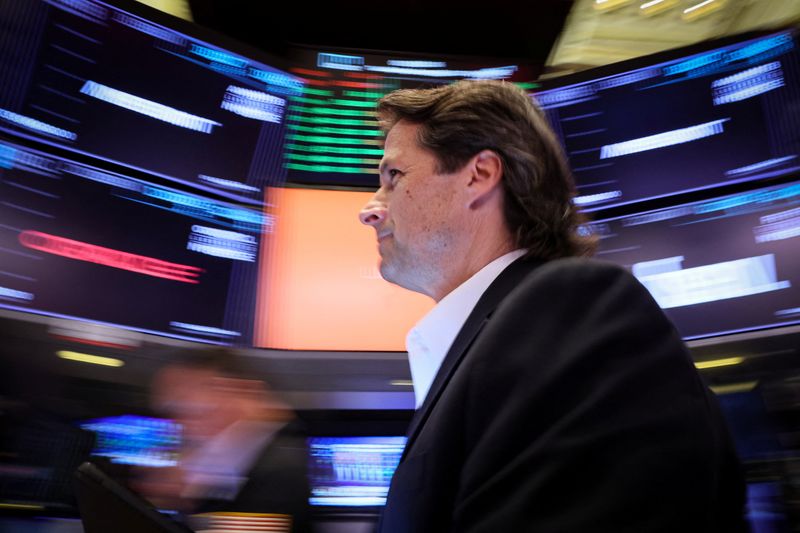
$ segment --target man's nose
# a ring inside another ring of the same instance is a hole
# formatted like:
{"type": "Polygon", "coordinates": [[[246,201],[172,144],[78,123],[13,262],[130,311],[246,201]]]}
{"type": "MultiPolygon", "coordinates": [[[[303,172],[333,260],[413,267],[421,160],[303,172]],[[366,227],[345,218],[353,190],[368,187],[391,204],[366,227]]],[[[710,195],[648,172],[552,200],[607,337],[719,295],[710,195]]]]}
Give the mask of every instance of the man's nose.
{"type": "Polygon", "coordinates": [[[362,224],[369,225],[375,227],[379,226],[386,218],[386,207],[385,203],[381,201],[376,193],[361,210],[359,214],[359,218],[362,224]]]}

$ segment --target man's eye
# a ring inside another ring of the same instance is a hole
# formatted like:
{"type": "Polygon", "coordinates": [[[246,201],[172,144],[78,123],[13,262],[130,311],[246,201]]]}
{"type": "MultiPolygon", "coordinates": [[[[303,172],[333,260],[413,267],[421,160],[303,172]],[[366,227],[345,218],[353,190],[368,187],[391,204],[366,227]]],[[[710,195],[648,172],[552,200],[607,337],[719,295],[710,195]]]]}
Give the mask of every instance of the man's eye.
{"type": "Polygon", "coordinates": [[[400,170],[396,169],[390,169],[388,173],[391,181],[394,184],[402,173],[400,170]]]}

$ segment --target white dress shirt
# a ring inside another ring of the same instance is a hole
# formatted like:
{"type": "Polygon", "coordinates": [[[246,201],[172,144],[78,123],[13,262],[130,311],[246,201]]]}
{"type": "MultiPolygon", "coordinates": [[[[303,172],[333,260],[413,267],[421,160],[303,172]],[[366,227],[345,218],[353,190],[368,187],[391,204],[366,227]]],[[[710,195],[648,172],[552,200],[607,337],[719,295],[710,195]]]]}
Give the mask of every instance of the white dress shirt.
{"type": "Polygon", "coordinates": [[[441,365],[455,338],[484,292],[506,267],[525,254],[526,250],[519,249],[508,253],[492,261],[447,295],[409,331],[406,341],[417,409],[422,405],[441,365]]]}

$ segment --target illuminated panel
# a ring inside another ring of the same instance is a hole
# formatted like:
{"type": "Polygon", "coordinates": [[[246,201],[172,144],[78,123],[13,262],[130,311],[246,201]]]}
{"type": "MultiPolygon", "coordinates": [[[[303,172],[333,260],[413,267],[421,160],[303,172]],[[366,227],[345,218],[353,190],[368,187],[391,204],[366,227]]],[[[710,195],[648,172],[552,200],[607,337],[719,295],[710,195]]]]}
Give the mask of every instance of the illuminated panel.
{"type": "Polygon", "coordinates": [[[261,212],[163,187],[0,140],[0,307],[53,316],[88,320],[147,332],[222,344],[251,344],[259,247],[264,218],[261,212]]]}
{"type": "Polygon", "coordinates": [[[613,261],[628,268],[651,293],[686,339],[800,323],[800,231],[800,183],[794,183],[595,222],[590,227],[600,238],[598,257],[613,261]]]}
{"type": "Polygon", "coordinates": [[[796,174],[800,169],[797,157],[800,151],[800,55],[793,30],[757,38],[744,38],[716,46],[708,44],[658,55],[659,59],[642,58],[549,82],[551,87],[532,94],[545,112],[568,156],[578,191],[576,204],[589,211],[739,183],[796,174]]]}
{"type": "Polygon", "coordinates": [[[600,153],[600,159],[617,157],[676,145],[693,141],[714,135],[724,133],[723,123],[730,119],[722,119],[706,123],[687,127],[667,132],[660,133],[645,137],[608,145],[602,147],[600,153]]]}
{"type": "Polygon", "coordinates": [[[315,437],[309,439],[309,473],[311,489],[310,504],[317,506],[339,506],[343,507],[376,506],[384,505],[392,477],[400,460],[407,438],[399,437],[315,437]]]}
{"type": "Polygon", "coordinates": [[[0,3],[0,113],[0,131],[122,165],[251,204],[258,204],[263,197],[263,186],[283,183],[286,173],[282,158],[285,141],[285,112],[289,97],[302,91],[303,83],[296,77],[257,58],[241,55],[224,42],[208,42],[197,36],[194,27],[133,4],[128,11],[98,0],[5,0],[0,3]]]}
{"type": "Polygon", "coordinates": [[[497,61],[493,63],[465,58],[409,58],[360,52],[340,53],[295,50],[294,61],[298,66],[289,70],[305,82],[304,94],[290,96],[287,117],[288,136],[284,161],[291,182],[349,185],[378,185],[377,167],[382,154],[381,146],[382,138],[375,114],[376,100],[395,89],[442,85],[461,79],[505,79],[531,89],[534,76],[530,67],[497,61]]]}
{"type": "Polygon", "coordinates": [[[85,261],[147,275],[187,283],[199,283],[197,278],[203,270],[195,267],[162,261],[154,258],[128,253],[31,230],[24,230],[19,233],[19,240],[22,245],[28,248],[78,260],[85,261]]]}
{"type": "Polygon", "coordinates": [[[357,214],[373,193],[303,189],[277,189],[270,191],[269,202],[274,220],[272,233],[267,235],[268,247],[260,268],[258,307],[255,344],[260,347],[306,350],[326,350],[405,351],[405,334],[433,305],[433,300],[390,284],[381,278],[378,269],[379,258],[374,229],[360,224],[357,214]]]}
{"type": "Polygon", "coordinates": [[[221,123],[193,115],[116,89],[91,81],[87,81],[79,92],[137,113],[181,127],[211,135],[214,126],[221,126],[221,123]]]}
{"type": "Polygon", "coordinates": [[[181,438],[181,426],[170,420],[131,415],[123,415],[89,420],[80,424],[81,428],[94,432],[96,439],[93,455],[108,457],[112,463],[152,467],[176,466],[178,462],[178,455],[181,438]]]}

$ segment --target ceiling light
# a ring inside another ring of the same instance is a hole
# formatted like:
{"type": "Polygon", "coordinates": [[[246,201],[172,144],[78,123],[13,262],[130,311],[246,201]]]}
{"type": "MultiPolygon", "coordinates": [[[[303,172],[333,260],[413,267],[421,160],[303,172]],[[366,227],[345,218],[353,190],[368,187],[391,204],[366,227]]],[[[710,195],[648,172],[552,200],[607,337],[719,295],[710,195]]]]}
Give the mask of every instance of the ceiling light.
{"type": "Polygon", "coordinates": [[[608,11],[616,9],[628,4],[632,3],[632,0],[595,0],[593,4],[594,8],[599,11],[608,11]]]}
{"type": "Polygon", "coordinates": [[[679,3],[679,0],[650,0],[640,5],[639,10],[639,14],[646,16],[652,16],[663,12],[675,6],[679,3]]]}
{"type": "Polygon", "coordinates": [[[726,4],[726,0],[706,0],[683,10],[682,15],[682,19],[685,21],[692,21],[712,13],[722,8],[726,4]]]}
{"type": "Polygon", "coordinates": [[[114,358],[99,356],[77,352],[64,350],[56,352],[57,356],[63,359],[97,365],[116,367],[120,367],[126,364],[122,360],[114,358]]]}

